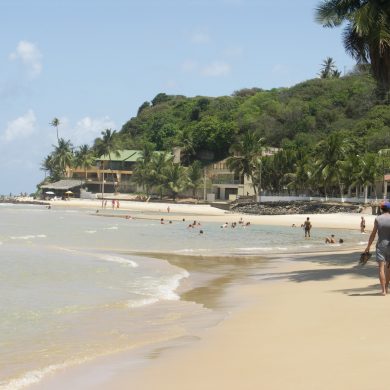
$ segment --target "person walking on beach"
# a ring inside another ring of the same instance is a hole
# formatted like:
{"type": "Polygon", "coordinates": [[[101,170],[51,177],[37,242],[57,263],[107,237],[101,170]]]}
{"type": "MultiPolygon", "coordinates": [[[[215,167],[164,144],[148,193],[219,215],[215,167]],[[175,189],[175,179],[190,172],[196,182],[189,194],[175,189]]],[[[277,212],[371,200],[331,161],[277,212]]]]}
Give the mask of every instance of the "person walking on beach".
{"type": "Polygon", "coordinates": [[[390,278],[390,267],[389,269],[390,261],[390,202],[384,202],[380,207],[383,213],[375,218],[374,227],[370,235],[366,249],[365,248],[365,253],[369,253],[372,244],[377,234],[378,234],[378,239],[376,245],[376,258],[379,268],[379,279],[381,287],[381,295],[387,295],[390,278]]]}
{"type": "Polygon", "coordinates": [[[361,233],[365,233],[365,229],[366,225],[365,223],[365,219],[362,215],[361,218],[360,227],[361,233]]]}
{"type": "Polygon", "coordinates": [[[305,233],[305,238],[310,238],[310,233],[312,226],[310,220],[310,219],[308,216],[306,220],[303,224],[304,229],[305,233]]]}

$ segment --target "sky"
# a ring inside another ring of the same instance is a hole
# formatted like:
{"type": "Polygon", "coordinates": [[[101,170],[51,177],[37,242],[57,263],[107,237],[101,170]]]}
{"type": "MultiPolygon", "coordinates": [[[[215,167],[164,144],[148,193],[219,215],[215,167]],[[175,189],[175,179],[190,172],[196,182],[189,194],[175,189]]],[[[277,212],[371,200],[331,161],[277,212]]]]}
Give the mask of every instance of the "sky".
{"type": "Polygon", "coordinates": [[[354,62],[345,52],[342,44],[341,29],[326,29],[314,21],[314,10],[321,0],[33,0],[0,0],[0,194],[34,193],[38,183],[45,177],[40,165],[57,142],[55,129],[49,124],[55,117],[60,119],[59,136],[70,140],[75,147],[86,143],[90,145],[107,128],[119,131],[124,123],[136,114],[139,106],[146,101],[150,101],[160,92],[190,96],[215,96],[230,95],[236,90],[255,87],[266,89],[291,86],[308,79],[316,78],[325,57],[332,57],[341,72],[352,70],[354,62]]]}

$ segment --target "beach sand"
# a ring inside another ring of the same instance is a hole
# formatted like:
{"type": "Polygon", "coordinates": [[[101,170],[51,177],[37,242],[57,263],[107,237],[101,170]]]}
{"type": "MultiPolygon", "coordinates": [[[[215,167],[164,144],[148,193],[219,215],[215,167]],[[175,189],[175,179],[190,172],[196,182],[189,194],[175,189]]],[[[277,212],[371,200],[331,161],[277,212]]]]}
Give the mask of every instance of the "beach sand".
{"type": "MultiPolygon", "coordinates": [[[[245,277],[242,273],[220,280],[213,280],[207,285],[193,287],[181,292],[182,297],[212,307],[222,307],[229,312],[228,317],[214,326],[201,329],[188,337],[185,342],[175,341],[163,346],[157,346],[137,360],[130,354],[120,354],[104,358],[75,369],[71,368],[46,379],[33,389],[75,389],[200,390],[305,389],[309,390],[326,389],[380,390],[389,388],[385,375],[390,355],[386,334],[390,315],[390,296],[380,297],[375,260],[362,267],[357,265],[360,249],[351,252],[339,251],[269,258],[263,267],[252,267],[250,259],[236,257],[229,259],[237,264],[242,259],[246,268],[245,277]]],[[[327,215],[310,215],[314,226],[359,230],[360,214],[327,215]]],[[[255,223],[289,226],[304,219],[306,215],[282,216],[242,216],[255,223]]],[[[194,272],[198,272],[195,259],[175,258],[173,263],[194,272]]],[[[236,214],[211,215],[207,213],[202,217],[209,221],[236,220],[241,216],[236,214]]],[[[365,215],[368,229],[373,225],[374,216],[365,215]]],[[[193,207],[187,205],[189,214],[196,215],[193,207]]],[[[202,258],[202,267],[207,270],[207,259],[202,258]]],[[[219,259],[210,258],[210,268],[219,259]]],[[[362,235],[366,241],[369,235],[362,235]]]]}

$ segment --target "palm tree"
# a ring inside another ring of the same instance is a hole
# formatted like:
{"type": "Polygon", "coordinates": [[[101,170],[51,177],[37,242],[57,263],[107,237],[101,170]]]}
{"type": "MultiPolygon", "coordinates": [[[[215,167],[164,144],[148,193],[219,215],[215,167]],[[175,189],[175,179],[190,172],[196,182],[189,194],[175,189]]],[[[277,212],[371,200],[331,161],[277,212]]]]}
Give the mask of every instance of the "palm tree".
{"type": "MultiPolygon", "coordinates": [[[[107,129],[101,132],[102,138],[97,140],[95,144],[95,148],[98,155],[101,156],[108,155],[109,159],[109,169],[111,169],[111,155],[114,154],[119,157],[120,142],[117,136],[116,130],[107,129]]],[[[104,159],[102,165],[102,209],[104,206],[104,159]]]]}
{"type": "Polygon", "coordinates": [[[59,135],[58,128],[60,124],[60,120],[59,119],[55,117],[50,123],[50,125],[56,128],[57,140],[59,144],[59,135]]]}
{"type": "Polygon", "coordinates": [[[52,156],[52,162],[54,169],[58,170],[61,176],[66,176],[67,172],[67,169],[72,168],[74,160],[73,147],[70,140],[65,141],[62,137],[59,140],[58,146],[56,146],[52,156]]]}
{"type": "Polygon", "coordinates": [[[95,158],[94,157],[92,151],[89,147],[89,146],[85,144],[81,146],[80,146],[78,150],[76,151],[75,156],[75,166],[78,167],[83,168],[85,171],[85,179],[87,179],[87,175],[88,169],[93,163],[95,158]]]}
{"type": "Polygon", "coordinates": [[[336,77],[336,78],[340,76],[340,72],[337,69],[336,65],[332,57],[328,57],[323,61],[322,66],[320,73],[320,78],[325,79],[329,78],[336,77]]]}
{"type": "Polygon", "coordinates": [[[331,186],[338,185],[340,190],[340,196],[343,197],[343,189],[345,184],[342,180],[342,176],[343,162],[347,159],[348,146],[347,142],[343,135],[335,132],[331,134],[327,139],[321,141],[317,144],[316,151],[317,158],[315,162],[315,175],[324,186],[325,190],[325,195],[327,195],[327,189],[331,186]]]}
{"type": "Polygon", "coordinates": [[[371,71],[377,82],[380,91],[388,93],[390,88],[390,2],[386,0],[322,0],[316,11],[316,20],[325,27],[333,27],[340,26],[343,22],[347,22],[343,35],[344,46],[347,52],[360,63],[370,63],[371,71]]]}
{"type": "Polygon", "coordinates": [[[152,185],[153,181],[151,175],[150,162],[145,162],[145,160],[141,158],[140,158],[137,163],[134,170],[132,177],[136,184],[143,187],[147,197],[149,196],[150,188],[152,185]]]}
{"type": "Polygon", "coordinates": [[[192,190],[193,192],[192,195],[194,199],[196,197],[196,193],[198,189],[202,185],[203,179],[203,174],[202,165],[200,161],[196,161],[191,165],[187,168],[188,187],[193,189],[192,190]]]}
{"type": "Polygon", "coordinates": [[[365,203],[367,203],[368,193],[368,187],[373,186],[374,193],[376,198],[375,184],[380,175],[380,166],[379,162],[378,155],[373,153],[367,153],[361,157],[361,169],[359,173],[359,182],[364,188],[364,193],[365,203]]]}
{"type": "Polygon", "coordinates": [[[171,161],[167,166],[165,170],[166,182],[166,186],[171,192],[174,202],[178,193],[182,191],[186,188],[187,181],[186,174],[184,167],[171,161]]]}
{"type": "Polygon", "coordinates": [[[264,139],[260,137],[253,131],[246,132],[241,139],[231,147],[232,156],[227,159],[227,166],[236,173],[242,176],[246,176],[247,178],[251,179],[255,194],[260,193],[261,189],[260,171],[261,165],[259,162],[262,154],[264,139]]]}
{"type": "Polygon", "coordinates": [[[164,186],[166,179],[165,171],[168,164],[172,163],[173,156],[168,156],[167,152],[159,153],[155,152],[152,156],[149,164],[148,164],[150,179],[150,186],[156,186],[158,190],[160,195],[160,199],[163,199],[163,194],[164,186]]]}

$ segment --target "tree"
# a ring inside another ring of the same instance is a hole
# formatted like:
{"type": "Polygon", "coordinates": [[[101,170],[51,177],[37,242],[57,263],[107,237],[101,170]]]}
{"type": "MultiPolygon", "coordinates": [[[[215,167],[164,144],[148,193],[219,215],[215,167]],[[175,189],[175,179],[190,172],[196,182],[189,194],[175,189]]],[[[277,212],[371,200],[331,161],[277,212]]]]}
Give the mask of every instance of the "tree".
{"type": "Polygon", "coordinates": [[[186,173],[184,167],[171,161],[167,166],[165,170],[166,182],[166,186],[171,192],[174,202],[178,193],[182,191],[186,188],[186,173]]]}
{"type": "Polygon", "coordinates": [[[375,185],[376,181],[380,176],[381,167],[380,168],[378,155],[373,153],[367,153],[362,156],[361,161],[361,169],[359,173],[359,177],[358,181],[364,188],[364,193],[365,203],[367,203],[368,193],[368,187],[373,185],[374,192],[376,197],[376,192],[375,185]]]}
{"type": "Polygon", "coordinates": [[[331,133],[328,138],[319,142],[316,147],[315,175],[319,180],[320,184],[323,184],[325,189],[325,195],[327,195],[327,189],[332,186],[338,185],[340,190],[340,196],[343,197],[343,189],[345,184],[342,180],[342,176],[343,162],[347,159],[348,146],[346,138],[339,132],[335,133],[331,133]]]}
{"type": "Polygon", "coordinates": [[[332,57],[328,57],[322,62],[322,67],[320,71],[320,78],[324,79],[331,78],[336,78],[340,77],[341,73],[342,72],[339,72],[334,61],[332,57]]]}
{"type": "Polygon", "coordinates": [[[63,138],[59,138],[58,146],[56,146],[52,156],[51,162],[53,167],[62,177],[67,175],[67,169],[73,166],[74,159],[73,148],[70,140],[65,141],[63,138]]]}
{"type": "MultiPolygon", "coordinates": [[[[107,129],[101,132],[102,138],[97,140],[95,146],[96,151],[99,156],[103,155],[108,155],[109,159],[109,168],[111,171],[111,162],[112,160],[111,155],[114,154],[117,156],[121,155],[119,154],[120,142],[117,136],[116,130],[107,129]]],[[[103,162],[102,183],[101,188],[102,186],[102,209],[104,206],[104,160],[103,162]]]]}
{"type": "Polygon", "coordinates": [[[259,180],[259,170],[262,166],[258,164],[262,154],[264,139],[260,137],[254,132],[247,131],[231,148],[232,156],[227,159],[227,166],[236,173],[242,176],[245,176],[251,180],[256,196],[259,190],[260,192],[261,183],[259,180]]]}
{"type": "Polygon", "coordinates": [[[199,161],[195,161],[193,164],[188,167],[187,172],[187,176],[188,182],[187,186],[192,189],[193,192],[192,195],[195,199],[197,190],[199,189],[203,181],[203,174],[202,165],[199,161]]]}
{"type": "Polygon", "coordinates": [[[92,151],[89,147],[89,146],[85,144],[81,146],[80,146],[78,150],[75,153],[75,166],[78,167],[83,168],[85,171],[85,177],[87,180],[87,172],[89,167],[93,164],[94,158],[92,151]]]}
{"type": "Polygon", "coordinates": [[[136,183],[144,188],[147,196],[149,196],[150,188],[154,183],[154,179],[151,170],[151,164],[152,158],[155,152],[155,147],[153,143],[148,142],[144,142],[142,145],[141,157],[138,160],[135,168],[133,177],[136,183]]]}
{"type": "Polygon", "coordinates": [[[163,197],[163,193],[164,187],[166,180],[166,169],[169,164],[172,163],[173,157],[168,155],[166,152],[160,153],[154,152],[148,165],[151,186],[155,186],[158,190],[160,195],[160,199],[164,198],[163,197]]]}
{"type": "Polygon", "coordinates": [[[96,151],[99,156],[104,155],[108,155],[110,163],[112,154],[119,156],[119,152],[120,146],[119,138],[117,136],[116,130],[106,129],[101,132],[102,138],[97,140],[95,147],[96,151]]]}
{"type": "Polygon", "coordinates": [[[60,124],[60,120],[59,119],[55,117],[50,123],[50,125],[56,128],[56,132],[57,138],[58,144],[59,142],[59,135],[58,128],[60,124]]]}
{"type": "Polygon", "coordinates": [[[347,21],[343,34],[344,46],[347,52],[359,63],[370,63],[371,67],[371,71],[377,82],[380,91],[388,93],[390,88],[390,2],[386,0],[322,0],[316,11],[316,20],[325,27],[336,27],[347,21]]]}

